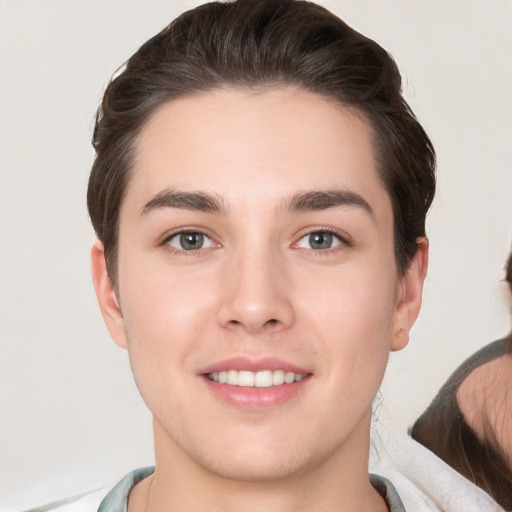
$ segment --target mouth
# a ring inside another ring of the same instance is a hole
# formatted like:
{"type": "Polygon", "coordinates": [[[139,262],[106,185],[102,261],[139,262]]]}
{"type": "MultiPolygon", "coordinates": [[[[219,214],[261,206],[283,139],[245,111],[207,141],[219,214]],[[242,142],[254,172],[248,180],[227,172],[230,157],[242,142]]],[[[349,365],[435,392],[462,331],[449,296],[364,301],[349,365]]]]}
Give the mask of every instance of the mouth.
{"type": "Polygon", "coordinates": [[[280,369],[274,370],[265,370],[253,372],[253,371],[231,369],[226,371],[212,372],[205,375],[211,381],[223,384],[227,384],[232,386],[245,387],[267,388],[275,386],[282,386],[291,384],[302,381],[309,374],[303,373],[297,373],[280,369]]]}
{"type": "Polygon", "coordinates": [[[306,395],[305,391],[313,381],[313,373],[307,368],[296,365],[282,359],[273,357],[253,358],[245,356],[234,356],[215,362],[198,372],[212,395],[228,405],[237,409],[252,412],[259,412],[268,411],[288,403],[295,403],[306,395]]]}

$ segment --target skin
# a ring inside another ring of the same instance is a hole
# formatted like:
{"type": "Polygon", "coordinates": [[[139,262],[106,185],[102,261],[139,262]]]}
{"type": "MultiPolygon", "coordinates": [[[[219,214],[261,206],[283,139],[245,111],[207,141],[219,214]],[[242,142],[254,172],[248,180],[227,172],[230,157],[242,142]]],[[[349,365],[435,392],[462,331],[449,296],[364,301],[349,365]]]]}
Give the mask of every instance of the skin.
{"type": "Polygon", "coordinates": [[[390,199],[377,174],[369,126],[361,118],[315,94],[289,87],[258,91],[223,89],[173,101],[161,106],[140,133],[133,172],[120,213],[118,295],[107,276],[102,245],[98,241],[92,249],[93,278],[100,306],[112,338],[128,351],[136,383],[154,418],[156,472],[133,489],[128,510],[282,510],[386,510],[385,503],[369,483],[367,467],[371,405],[383,377],[390,350],[399,350],[407,344],[409,330],[418,315],[427,263],[427,240],[419,239],[419,251],[404,275],[398,275],[393,248],[393,219],[390,199]],[[208,366],[236,355],[253,360],[271,356],[308,372],[297,393],[278,404],[243,407],[217,398],[203,372],[208,366]],[[169,206],[168,191],[209,193],[219,204],[218,211],[202,211],[195,206],[169,206]],[[341,191],[345,200],[335,206],[323,197],[319,211],[306,201],[301,209],[291,198],[314,191],[341,191]],[[193,251],[180,250],[178,231],[185,229],[207,234],[205,248],[193,251]],[[333,231],[333,246],[327,249],[311,248],[309,234],[333,231]]]}

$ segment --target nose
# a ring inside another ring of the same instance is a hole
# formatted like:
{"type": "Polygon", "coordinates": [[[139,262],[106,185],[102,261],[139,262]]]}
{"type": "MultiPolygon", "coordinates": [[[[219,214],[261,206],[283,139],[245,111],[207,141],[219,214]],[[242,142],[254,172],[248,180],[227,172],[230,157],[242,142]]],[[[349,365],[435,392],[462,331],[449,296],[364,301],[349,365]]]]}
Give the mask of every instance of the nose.
{"type": "Polygon", "coordinates": [[[252,254],[242,253],[238,254],[229,264],[227,268],[228,275],[223,284],[222,300],[218,312],[219,322],[222,327],[254,334],[265,332],[278,332],[289,328],[295,322],[295,313],[291,300],[291,292],[289,280],[283,264],[278,255],[272,255],[270,250],[252,254]]]}

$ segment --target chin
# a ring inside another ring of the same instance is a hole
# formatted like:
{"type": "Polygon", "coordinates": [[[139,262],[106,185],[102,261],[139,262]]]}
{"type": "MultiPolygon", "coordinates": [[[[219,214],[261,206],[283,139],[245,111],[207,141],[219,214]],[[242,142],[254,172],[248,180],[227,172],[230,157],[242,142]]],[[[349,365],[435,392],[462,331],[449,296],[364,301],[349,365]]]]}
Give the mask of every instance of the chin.
{"type": "MultiPolygon", "coordinates": [[[[280,455],[275,451],[271,453],[262,452],[260,448],[253,450],[244,450],[243,455],[235,447],[235,452],[230,456],[215,460],[211,466],[206,468],[212,473],[222,478],[240,482],[265,483],[280,481],[297,475],[307,470],[314,465],[314,461],[305,458],[296,453],[292,455],[292,450],[285,451],[285,456],[280,455]]],[[[203,465],[209,466],[208,461],[202,461],[203,465]]]]}

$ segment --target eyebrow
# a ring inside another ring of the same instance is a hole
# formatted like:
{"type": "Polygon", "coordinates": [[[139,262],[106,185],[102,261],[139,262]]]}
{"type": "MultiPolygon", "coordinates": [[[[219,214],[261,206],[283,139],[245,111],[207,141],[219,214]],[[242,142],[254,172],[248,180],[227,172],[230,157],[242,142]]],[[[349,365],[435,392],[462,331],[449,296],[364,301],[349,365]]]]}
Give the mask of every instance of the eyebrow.
{"type": "MultiPolygon", "coordinates": [[[[333,190],[300,192],[283,201],[282,211],[286,213],[316,211],[320,211],[341,206],[362,208],[374,218],[374,211],[368,202],[360,195],[351,190],[333,190]]],[[[210,213],[226,214],[229,209],[221,197],[206,192],[188,192],[172,190],[164,190],[156,195],[148,202],[144,206],[141,211],[141,216],[145,216],[156,210],[166,208],[175,208],[200,211],[210,213]]]]}
{"type": "Polygon", "coordinates": [[[149,202],[144,205],[141,212],[141,216],[147,215],[153,211],[164,208],[174,208],[200,211],[210,213],[225,213],[227,209],[222,198],[218,197],[214,195],[202,192],[188,192],[169,190],[164,190],[153,197],[149,202]]]}
{"type": "Polygon", "coordinates": [[[294,194],[292,197],[285,201],[283,209],[286,213],[296,212],[319,211],[342,206],[361,208],[369,213],[373,217],[375,217],[374,211],[368,202],[360,194],[347,190],[329,190],[323,191],[312,191],[294,194]]]}

